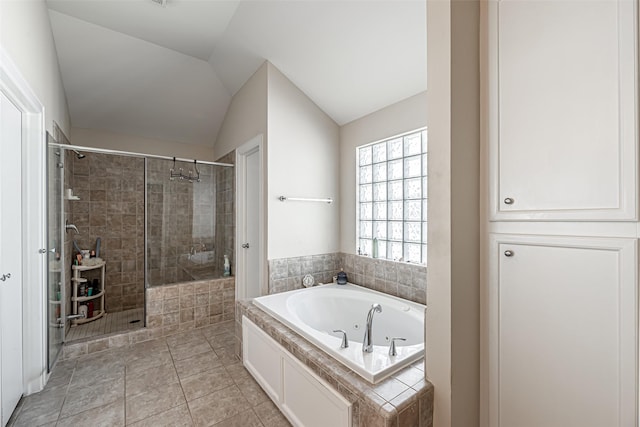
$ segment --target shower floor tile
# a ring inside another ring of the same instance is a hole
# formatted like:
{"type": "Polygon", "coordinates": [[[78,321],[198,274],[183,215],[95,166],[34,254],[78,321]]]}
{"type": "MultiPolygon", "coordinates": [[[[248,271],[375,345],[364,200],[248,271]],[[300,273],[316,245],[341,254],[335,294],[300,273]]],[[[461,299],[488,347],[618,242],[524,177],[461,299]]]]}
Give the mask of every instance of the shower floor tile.
{"type": "Polygon", "coordinates": [[[141,308],[112,313],[107,312],[107,315],[95,321],[71,327],[66,336],[66,342],[117,332],[139,329],[144,327],[144,309],[141,308]],[[135,320],[139,320],[138,322],[130,323],[135,320]]]}

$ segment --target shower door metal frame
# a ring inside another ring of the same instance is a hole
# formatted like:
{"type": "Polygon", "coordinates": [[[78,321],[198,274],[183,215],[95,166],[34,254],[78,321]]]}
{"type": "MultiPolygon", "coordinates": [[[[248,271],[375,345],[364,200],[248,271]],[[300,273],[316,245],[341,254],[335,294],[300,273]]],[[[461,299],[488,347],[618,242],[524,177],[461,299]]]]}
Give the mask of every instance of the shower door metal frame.
{"type": "Polygon", "coordinates": [[[47,160],[45,163],[45,176],[47,177],[45,205],[46,219],[46,287],[47,291],[46,334],[47,345],[46,358],[47,372],[51,372],[54,364],[59,357],[65,341],[66,333],[66,282],[64,228],[64,170],[65,164],[64,160],[65,152],[63,147],[59,147],[54,138],[47,131],[46,144],[46,151],[47,160]],[[61,324],[63,331],[60,346],[54,357],[51,357],[51,316],[52,296],[50,295],[51,289],[51,257],[56,249],[59,249],[61,266],[59,275],[60,291],[60,316],[56,319],[58,328],[61,324]],[[51,248],[50,223],[49,219],[51,206],[51,197],[58,197],[60,201],[59,223],[57,230],[58,234],[57,239],[58,243],[56,248],[51,248]],[[49,162],[50,150],[59,149],[59,161],[55,163],[62,175],[60,182],[55,190],[55,194],[49,194],[49,180],[50,166],[49,162]]]}
{"type": "Polygon", "coordinates": [[[144,189],[143,193],[144,205],[144,211],[143,244],[144,256],[143,260],[144,268],[143,279],[145,296],[144,294],[143,315],[143,321],[144,327],[147,327],[146,321],[147,303],[146,305],[147,299],[146,290],[149,286],[148,281],[148,244],[147,240],[148,232],[148,204],[147,206],[148,198],[147,184],[148,176],[148,162],[146,156],[144,159],[144,189]]]}
{"type": "Polygon", "coordinates": [[[186,162],[192,162],[196,160],[198,164],[210,165],[228,167],[235,167],[234,164],[201,160],[157,155],[132,152],[119,150],[115,150],[91,147],[58,143],[53,143],[53,145],[70,150],[75,150],[94,153],[118,155],[148,159],[148,158],[186,162]]]}

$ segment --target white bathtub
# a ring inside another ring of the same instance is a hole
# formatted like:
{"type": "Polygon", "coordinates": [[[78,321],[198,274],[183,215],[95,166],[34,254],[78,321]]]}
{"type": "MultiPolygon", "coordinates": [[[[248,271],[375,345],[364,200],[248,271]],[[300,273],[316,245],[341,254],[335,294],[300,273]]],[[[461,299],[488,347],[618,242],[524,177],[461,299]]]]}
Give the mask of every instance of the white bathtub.
{"type": "Polygon", "coordinates": [[[343,285],[329,284],[306,289],[296,290],[257,298],[253,300],[254,304],[290,327],[342,363],[370,382],[376,383],[424,356],[424,305],[398,298],[351,284],[343,285]],[[368,311],[373,303],[382,305],[382,312],[374,314],[372,330],[374,348],[372,353],[362,353],[362,345],[368,311]],[[388,356],[390,339],[397,337],[406,338],[406,341],[396,341],[397,356],[388,356]],[[341,329],[347,332],[349,343],[349,348],[340,348],[342,334],[331,331],[341,329]]]}

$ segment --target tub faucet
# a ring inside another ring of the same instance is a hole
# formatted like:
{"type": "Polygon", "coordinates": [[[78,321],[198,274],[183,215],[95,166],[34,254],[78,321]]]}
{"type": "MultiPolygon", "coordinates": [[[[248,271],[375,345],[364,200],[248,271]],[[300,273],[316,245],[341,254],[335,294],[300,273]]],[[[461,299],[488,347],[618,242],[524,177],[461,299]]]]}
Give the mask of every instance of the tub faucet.
{"type": "Polygon", "coordinates": [[[363,340],[362,351],[365,353],[372,353],[373,351],[372,324],[374,315],[375,312],[382,313],[382,308],[380,304],[374,303],[371,307],[368,313],[364,337],[363,340]]]}

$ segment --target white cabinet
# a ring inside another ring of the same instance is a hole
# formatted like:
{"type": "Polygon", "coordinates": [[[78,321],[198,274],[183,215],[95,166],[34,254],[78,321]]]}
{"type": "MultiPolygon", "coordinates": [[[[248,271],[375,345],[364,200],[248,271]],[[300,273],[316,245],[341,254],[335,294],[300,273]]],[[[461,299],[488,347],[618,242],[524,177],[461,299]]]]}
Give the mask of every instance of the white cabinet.
{"type": "Polygon", "coordinates": [[[618,238],[556,237],[493,234],[490,239],[490,282],[485,309],[488,331],[485,352],[488,356],[488,419],[490,427],[636,426],[638,421],[637,382],[638,378],[637,323],[638,303],[636,263],[637,255],[637,239],[618,238]]]}
{"type": "Polygon", "coordinates": [[[637,0],[587,1],[550,1],[492,0],[487,3],[487,35],[488,39],[486,92],[488,96],[488,139],[490,151],[490,220],[573,220],[616,221],[637,219],[637,56],[637,0]]]}
{"type": "Polygon", "coordinates": [[[486,142],[488,149],[488,275],[482,301],[482,423],[483,427],[594,426],[620,427],[639,426],[638,311],[638,178],[638,0],[570,1],[489,0],[485,5],[486,60],[484,67],[486,142]]]}
{"type": "Polygon", "coordinates": [[[328,384],[298,360],[247,318],[243,316],[242,324],[243,330],[243,364],[294,426],[307,427],[350,427],[352,423],[351,409],[352,405],[328,384]]]}

